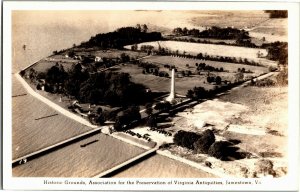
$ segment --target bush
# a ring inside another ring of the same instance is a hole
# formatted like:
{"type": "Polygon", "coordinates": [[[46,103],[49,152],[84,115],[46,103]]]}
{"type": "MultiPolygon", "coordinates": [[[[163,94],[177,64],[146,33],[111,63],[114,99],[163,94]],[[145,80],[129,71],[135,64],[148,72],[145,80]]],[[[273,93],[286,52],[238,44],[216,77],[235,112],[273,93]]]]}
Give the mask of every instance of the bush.
{"type": "Polygon", "coordinates": [[[194,149],[194,144],[201,136],[198,134],[193,132],[189,132],[180,130],[180,131],[175,134],[174,137],[174,143],[179,146],[185,147],[189,149],[194,149]]]}
{"type": "Polygon", "coordinates": [[[214,157],[218,159],[225,160],[227,159],[228,155],[228,146],[230,146],[230,143],[225,141],[217,141],[219,142],[214,142],[209,148],[208,153],[209,155],[214,157]]]}
{"type": "Polygon", "coordinates": [[[222,80],[220,76],[217,76],[215,79],[216,84],[219,85],[220,85],[222,80]]]}
{"type": "Polygon", "coordinates": [[[273,175],[274,177],[276,176],[276,172],[273,169],[273,162],[271,160],[265,159],[260,159],[262,160],[258,160],[255,164],[255,166],[256,172],[264,175],[273,175]]]}
{"type": "Polygon", "coordinates": [[[288,84],[288,74],[287,69],[286,71],[282,71],[276,76],[277,84],[281,86],[284,86],[288,84]]]}
{"type": "Polygon", "coordinates": [[[214,133],[210,130],[205,130],[201,135],[201,136],[194,144],[194,148],[196,153],[203,153],[207,154],[210,146],[215,142],[215,137],[214,133]]]}

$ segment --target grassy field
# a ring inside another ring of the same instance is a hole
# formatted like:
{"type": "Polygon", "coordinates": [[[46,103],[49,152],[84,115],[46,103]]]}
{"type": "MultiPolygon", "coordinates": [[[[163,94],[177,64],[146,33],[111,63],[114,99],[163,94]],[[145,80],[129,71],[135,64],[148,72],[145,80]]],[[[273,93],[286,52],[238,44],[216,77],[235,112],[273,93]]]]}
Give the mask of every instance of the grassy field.
{"type": "MultiPolygon", "coordinates": [[[[160,77],[150,74],[142,74],[143,68],[136,66],[138,65],[130,64],[126,64],[128,65],[118,67],[113,69],[113,71],[129,73],[131,76],[131,80],[136,83],[140,83],[146,86],[155,92],[169,92],[170,90],[170,83],[171,79],[170,78],[160,77]]],[[[204,75],[198,76],[200,75],[194,75],[196,76],[187,77],[175,78],[176,85],[176,93],[183,95],[186,95],[188,89],[192,89],[196,86],[202,86],[206,88],[207,89],[211,89],[215,86],[207,83],[202,83],[206,81],[206,77],[204,75]]],[[[172,74],[169,71],[170,75],[172,74]]]]}
{"type": "Polygon", "coordinates": [[[24,177],[92,177],[119,164],[144,152],[145,150],[123,142],[103,134],[99,134],[70,145],[61,149],[48,154],[28,162],[26,164],[13,168],[13,176],[24,177]],[[83,148],[79,146],[93,141],[97,141],[83,148]]]}
{"type": "Polygon", "coordinates": [[[142,61],[158,64],[162,64],[162,68],[164,64],[174,65],[179,68],[179,70],[183,69],[184,70],[190,70],[192,71],[196,69],[196,63],[205,63],[216,68],[221,68],[222,66],[224,70],[233,73],[233,72],[237,72],[238,68],[245,68],[246,70],[250,70],[255,73],[252,75],[258,75],[264,73],[268,71],[268,69],[264,67],[254,66],[242,64],[238,64],[222,62],[203,60],[195,59],[183,58],[168,56],[153,56],[142,59],[142,61]],[[188,67],[185,65],[188,64],[188,67]]]}
{"type": "Polygon", "coordinates": [[[123,177],[130,178],[213,178],[217,177],[210,174],[192,167],[190,166],[166,157],[159,155],[154,155],[156,156],[150,157],[151,158],[145,160],[114,176],[114,177],[119,178],[125,178],[123,177]]]}
{"type": "Polygon", "coordinates": [[[147,55],[146,54],[146,53],[141,52],[137,52],[126,50],[120,50],[113,49],[109,50],[99,50],[85,51],[87,50],[79,51],[74,52],[79,55],[86,55],[84,56],[91,55],[101,57],[111,58],[115,58],[119,57],[120,59],[121,54],[125,53],[125,54],[130,56],[132,58],[139,58],[147,55]]]}
{"type": "Polygon", "coordinates": [[[268,19],[269,18],[268,14],[267,14],[262,11],[214,11],[208,10],[206,11],[202,11],[200,12],[207,15],[200,17],[199,18],[196,14],[190,21],[190,23],[196,26],[208,27],[213,26],[225,27],[229,27],[233,26],[237,28],[246,28],[244,27],[250,28],[257,25],[262,22],[268,19]]]}
{"type": "Polygon", "coordinates": [[[233,39],[234,40],[228,39],[221,39],[205,38],[199,38],[191,36],[181,36],[179,37],[174,38],[176,39],[180,39],[178,40],[183,39],[192,39],[196,41],[200,40],[201,41],[206,41],[214,43],[217,43],[224,42],[228,44],[233,44],[237,41],[233,39]]]}
{"type": "MultiPolygon", "coordinates": [[[[265,57],[267,53],[266,49],[251,48],[223,45],[210,44],[192,43],[188,42],[172,41],[160,41],[159,43],[161,47],[163,47],[171,51],[175,51],[178,50],[180,54],[181,52],[182,54],[185,50],[187,54],[196,55],[200,53],[210,55],[216,56],[231,57],[242,58],[246,58],[251,61],[262,62],[265,60],[261,58],[257,58],[257,54],[259,50],[265,57]]],[[[147,42],[139,44],[138,45],[139,50],[141,46],[142,45],[152,45],[156,50],[158,47],[158,42],[156,41],[154,42],[147,42]]],[[[130,49],[130,46],[125,46],[125,48],[130,49]]]]}
{"type": "Polygon", "coordinates": [[[48,59],[44,59],[42,60],[41,60],[34,65],[30,67],[29,68],[29,69],[32,68],[36,70],[38,72],[45,72],[53,66],[55,66],[57,62],[58,63],[62,65],[66,71],[67,71],[72,68],[73,65],[77,63],[78,63],[78,61],[70,59],[63,59],[65,60],[59,59],[52,59],[54,60],[48,59]]]}

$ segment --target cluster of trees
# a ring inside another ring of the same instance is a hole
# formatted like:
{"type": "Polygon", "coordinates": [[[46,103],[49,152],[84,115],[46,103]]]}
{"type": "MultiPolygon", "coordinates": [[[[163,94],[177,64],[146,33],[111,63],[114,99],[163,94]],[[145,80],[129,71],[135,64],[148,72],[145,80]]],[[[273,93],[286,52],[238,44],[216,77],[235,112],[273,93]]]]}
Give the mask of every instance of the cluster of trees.
{"type": "Polygon", "coordinates": [[[81,44],[80,47],[92,47],[94,46],[104,48],[116,48],[121,49],[126,45],[133,44],[137,44],[142,42],[153,41],[162,40],[162,36],[160,32],[155,32],[147,33],[147,30],[133,27],[123,27],[116,30],[116,31],[103,34],[98,34],[95,36],[90,38],[90,40],[81,44]]]}
{"type": "Polygon", "coordinates": [[[264,87],[270,87],[275,85],[275,81],[274,81],[271,79],[267,79],[269,78],[255,81],[251,80],[250,86],[251,84],[251,86],[264,87]]]}
{"type": "Polygon", "coordinates": [[[138,106],[130,106],[125,110],[118,114],[115,120],[114,129],[117,131],[125,131],[129,129],[141,120],[140,109],[138,106]]]}
{"type": "Polygon", "coordinates": [[[156,76],[163,77],[169,78],[167,77],[169,77],[169,73],[165,71],[159,71],[159,67],[156,65],[151,63],[145,62],[141,62],[140,61],[139,66],[143,68],[143,74],[152,74],[156,76]]]}
{"type": "Polygon", "coordinates": [[[45,87],[45,91],[53,93],[61,93],[65,95],[74,96],[78,100],[84,103],[101,104],[107,104],[113,106],[125,106],[141,104],[146,102],[150,97],[146,90],[147,88],[143,85],[134,83],[130,81],[130,75],[127,73],[123,73],[105,72],[99,73],[89,74],[86,69],[82,68],[81,64],[77,64],[72,67],[68,72],[65,71],[62,65],[57,64],[50,68],[45,74],[41,73],[36,78],[44,78],[46,82],[45,87]]]}
{"type": "Polygon", "coordinates": [[[287,18],[288,16],[288,11],[286,10],[267,10],[264,12],[269,13],[269,17],[272,18],[287,18]]]}
{"type": "Polygon", "coordinates": [[[276,41],[276,42],[265,44],[262,45],[262,48],[267,48],[268,53],[267,56],[268,59],[277,61],[280,63],[278,64],[287,65],[288,63],[288,43],[286,42],[282,42],[276,41]]]}
{"type": "Polygon", "coordinates": [[[213,71],[222,72],[224,71],[223,67],[217,68],[214,67],[206,64],[204,63],[197,63],[195,64],[196,66],[198,71],[204,70],[207,71],[213,71]]]}
{"type": "Polygon", "coordinates": [[[198,59],[204,59],[208,60],[224,62],[237,63],[245,64],[247,65],[260,66],[260,64],[254,61],[250,61],[246,58],[242,59],[244,58],[238,58],[238,59],[234,57],[230,57],[216,56],[212,56],[200,53],[195,57],[198,59]]]}
{"type": "Polygon", "coordinates": [[[242,59],[244,58],[229,57],[219,56],[214,56],[201,53],[200,53],[195,56],[195,55],[188,54],[182,53],[184,54],[179,53],[176,51],[177,52],[169,53],[169,55],[173,55],[173,56],[185,58],[196,59],[210,60],[214,61],[225,62],[234,63],[250,65],[256,66],[260,66],[262,65],[258,63],[252,60],[253,61],[250,61],[246,58],[242,59]]]}
{"type": "Polygon", "coordinates": [[[160,102],[156,104],[154,108],[154,109],[159,111],[163,111],[171,109],[172,106],[170,102],[160,102]]]}
{"type": "MultiPolygon", "coordinates": [[[[205,88],[201,87],[194,87],[193,89],[189,89],[186,94],[187,97],[193,99],[197,100],[200,99],[204,99],[213,97],[214,95],[228,90],[244,82],[244,78],[242,73],[238,73],[238,77],[236,77],[236,79],[234,83],[229,82],[229,84],[226,80],[227,83],[225,84],[227,85],[217,86],[213,89],[207,90],[205,88]]],[[[218,78],[218,82],[223,80],[221,78],[221,80],[218,78]]],[[[216,83],[216,77],[215,76],[214,80],[216,83]]],[[[210,79],[209,81],[211,81],[210,79]]]]}
{"type": "Polygon", "coordinates": [[[212,96],[212,92],[205,89],[206,88],[200,87],[193,87],[195,88],[191,89],[188,90],[186,96],[189,98],[198,100],[196,99],[203,99],[208,98],[212,96]]]}
{"type": "Polygon", "coordinates": [[[189,132],[181,130],[174,135],[174,139],[173,140],[176,145],[190,149],[194,150],[194,143],[202,136],[194,132],[189,132]]]}
{"type": "Polygon", "coordinates": [[[134,104],[139,104],[143,103],[147,100],[148,96],[146,92],[146,87],[141,84],[137,84],[130,81],[130,75],[127,73],[119,73],[105,72],[103,73],[96,73],[92,75],[85,81],[81,85],[78,93],[78,97],[81,102],[83,102],[99,104],[99,103],[108,104],[112,106],[126,106],[134,104]]]}
{"type": "Polygon", "coordinates": [[[221,77],[219,76],[213,77],[215,76],[208,76],[207,78],[207,82],[210,83],[214,82],[218,85],[220,85],[222,81],[221,77]]]}
{"type": "Polygon", "coordinates": [[[154,49],[154,46],[150,45],[141,45],[140,50],[147,53],[149,56],[154,49]]]}
{"type": "Polygon", "coordinates": [[[224,39],[250,39],[249,33],[248,32],[244,30],[240,30],[236,28],[229,27],[223,28],[215,26],[212,26],[211,28],[201,31],[197,29],[187,29],[186,27],[182,28],[179,27],[174,29],[173,32],[176,35],[189,35],[195,37],[207,38],[224,39]]]}
{"type": "Polygon", "coordinates": [[[208,129],[199,134],[194,132],[190,132],[181,130],[177,132],[174,136],[174,143],[179,146],[187,148],[193,150],[197,153],[212,154],[213,157],[217,149],[214,147],[211,148],[211,147],[215,142],[215,137],[214,132],[208,129]],[[210,151],[211,153],[208,152],[210,151]]]}
{"type": "Polygon", "coordinates": [[[245,68],[239,68],[238,67],[237,72],[246,73],[253,73],[250,69],[246,70],[245,68]]]}
{"type": "Polygon", "coordinates": [[[195,153],[198,153],[207,154],[218,159],[223,160],[229,160],[231,156],[232,157],[237,159],[244,158],[245,158],[246,154],[246,153],[241,152],[237,152],[239,148],[235,147],[233,147],[233,143],[226,141],[216,141],[215,136],[212,130],[207,129],[201,133],[200,134],[181,130],[174,135],[174,143],[179,146],[194,150],[195,153]]]}

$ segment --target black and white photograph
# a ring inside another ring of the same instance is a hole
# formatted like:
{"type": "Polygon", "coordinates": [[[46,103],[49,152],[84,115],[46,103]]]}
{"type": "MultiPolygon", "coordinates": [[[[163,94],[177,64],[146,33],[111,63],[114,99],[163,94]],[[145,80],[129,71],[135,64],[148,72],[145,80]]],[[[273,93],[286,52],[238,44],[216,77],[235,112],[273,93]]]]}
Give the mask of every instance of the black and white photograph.
{"type": "MultiPolygon", "coordinates": [[[[133,181],[135,185],[164,184],[165,180],[151,180],[151,178],[171,179],[172,188],[196,185],[195,189],[202,190],[199,186],[211,181],[213,185],[258,185],[261,179],[271,181],[289,178],[294,172],[290,162],[291,153],[298,154],[289,148],[292,139],[299,135],[299,128],[291,126],[290,92],[291,78],[291,65],[299,65],[299,60],[290,55],[290,27],[293,23],[292,17],[296,11],[286,4],[249,9],[240,2],[241,8],[229,9],[225,6],[196,8],[205,4],[195,3],[185,9],[173,9],[175,3],[165,3],[171,7],[161,6],[154,7],[140,6],[127,8],[108,6],[104,9],[98,6],[87,9],[79,7],[68,9],[64,4],[57,9],[46,9],[40,8],[10,9],[10,33],[9,55],[11,63],[3,63],[11,82],[8,87],[10,111],[3,110],[11,118],[4,130],[10,132],[5,139],[9,141],[9,173],[12,179],[37,178],[44,187],[71,185],[95,186],[104,179],[108,182],[126,178],[142,178],[133,181]],[[219,180],[233,177],[233,180],[219,180]]],[[[299,31],[299,24],[294,23],[299,31]]],[[[294,47],[299,48],[299,42],[294,47]]]]}

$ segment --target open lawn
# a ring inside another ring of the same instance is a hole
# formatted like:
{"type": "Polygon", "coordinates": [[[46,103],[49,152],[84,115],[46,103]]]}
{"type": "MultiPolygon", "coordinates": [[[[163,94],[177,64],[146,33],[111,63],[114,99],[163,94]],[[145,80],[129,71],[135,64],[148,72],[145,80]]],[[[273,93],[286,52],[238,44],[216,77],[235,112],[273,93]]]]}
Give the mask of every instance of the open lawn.
{"type": "Polygon", "coordinates": [[[222,39],[206,38],[199,38],[191,36],[181,36],[180,37],[176,37],[173,39],[182,39],[186,40],[185,39],[189,40],[192,39],[196,41],[200,40],[201,41],[206,41],[214,43],[217,43],[224,42],[228,44],[233,44],[237,41],[233,39],[234,40],[230,39],[222,39]]]}
{"type": "Polygon", "coordinates": [[[87,56],[89,55],[108,58],[120,58],[121,54],[125,53],[125,54],[130,56],[132,58],[139,58],[147,55],[143,52],[139,52],[126,50],[108,49],[110,50],[96,50],[88,51],[84,50],[80,51],[76,51],[75,54],[79,55],[83,55],[87,56]]]}
{"type": "Polygon", "coordinates": [[[46,58],[39,61],[35,64],[28,68],[27,71],[31,69],[32,68],[38,72],[47,72],[47,70],[51,68],[51,67],[56,65],[56,63],[60,64],[64,67],[65,71],[67,71],[72,68],[73,65],[79,62],[78,60],[68,59],[63,58],[61,59],[55,58],[48,57],[50,58],[46,58]]]}
{"type": "MultiPolygon", "coordinates": [[[[236,46],[222,45],[210,44],[192,43],[188,42],[172,41],[159,41],[160,46],[164,48],[174,52],[177,50],[181,53],[186,52],[186,54],[196,55],[200,53],[214,56],[233,57],[238,58],[236,59],[242,58],[246,58],[250,61],[261,62],[263,63],[266,59],[258,58],[256,54],[260,51],[265,57],[267,54],[267,49],[252,48],[240,47],[236,46]]],[[[141,45],[150,45],[154,47],[157,50],[159,46],[157,41],[153,41],[155,42],[147,42],[139,44],[138,45],[138,49],[140,49],[141,45]]],[[[126,46],[125,47],[125,48],[130,49],[130,45],[126,46]]]]}
{"type": "Polygon", "coordinates": [[[233,26],[237,28],[250,28],[257,25],[262,22],[263,22],[269,18],[268,14],[263,11],[237,11],[231,11],[233,10],[227,11],[216,11],[209,10],[205,11],[200,12],[207,15],[200,16],[196,15],[192,18],[191,17],[190,23],[196,26],[209,27],[213,26],[226,27],[231,27],[233,26]]]}
{"type": "MultiPolygon", "coordinates": [[[[170,83],[171,79],[169,78],[156,76],[151,74],[144,74],[142,73],[143,69],[134,64],[129,64],[125,65],[119,66],[117,68],[113,68],[113,71],[129,73],[131,76],[131,80],[136,83],[140,83],[146,86],[152,90],[154,92],[169,92],[170,90],[170,83]]],[[[187,91],[190,89],[194,88],[196,86],[201,86],[206,88],[207,89],[211,89],[215,86],[214,85],[206,83],[206,76],[204,75],[193,75],[189,77],[176,77],[175,80],[175,85],[176,93],[183,95],[186,95],[187,91]]],[[[170,75],[172,74],[169,71],[170,75]]]]}
{"type": "Polygon", "coordinates": [[[142,59],[142,61],[157,64],[161,64],[161,67],[166,64],[178,66],[178,70],[190,70],[192,71],[196,69],[196,63],[205,63],[216,68],[220,68],[223,67],[224,71],[227,71],[233,73],[233,72],[237,72],[238,68],[243,69],[241,68],[245,68],[246,71],[249,70],[253,72],[253,76],[268,72],[268,70],[266,67],[254,66],[242,64],[229,63],[205,60],[193,59],[176,57],[168,56],[153,56],[142,59]],[[188,64],[188,67],[185,65],[188,64]]]}

